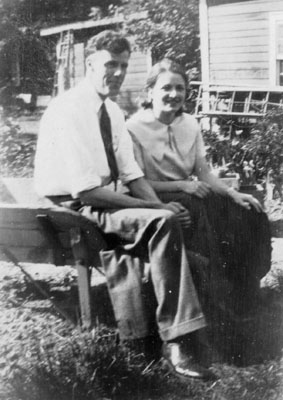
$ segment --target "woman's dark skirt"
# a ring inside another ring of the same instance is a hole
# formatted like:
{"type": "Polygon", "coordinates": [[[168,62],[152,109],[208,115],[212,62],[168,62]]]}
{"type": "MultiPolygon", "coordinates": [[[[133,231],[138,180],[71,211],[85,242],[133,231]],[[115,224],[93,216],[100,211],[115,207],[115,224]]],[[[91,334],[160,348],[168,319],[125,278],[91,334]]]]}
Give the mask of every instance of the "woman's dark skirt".
{"type": "Polygon", "coordinates": [[[223,196],[212,194],[205,199],[201,199],[187,194],[179,193],[163,193],[159,195],[163,202],[177,201],[184,205],[190,212],[192,220],[191,228],[184,231],[185,242],[189,251],[189,258],[195,283],[208,321],[212,324],[223,320],[227,327],[227,323],[233,324],[237,321],[242,321],[255,312],[260,298],[260,279],[269,271],[271,264],[271,237],[267,215],[263,213],[258,213],[255,209],[247,210],[236,204],[230,199],[223,196]],[[210,262],[206,263],[197,261],[198,254],[207,258],[210,262]]]}

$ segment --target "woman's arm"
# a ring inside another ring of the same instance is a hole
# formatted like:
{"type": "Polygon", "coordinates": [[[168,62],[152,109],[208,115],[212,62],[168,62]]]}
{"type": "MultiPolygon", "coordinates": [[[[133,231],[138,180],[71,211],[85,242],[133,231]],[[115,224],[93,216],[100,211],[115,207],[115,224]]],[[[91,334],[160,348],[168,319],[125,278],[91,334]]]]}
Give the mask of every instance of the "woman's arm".
{"type": "Polygon", "coordinates": [[[195,165],[195,172],[197,176],[200,181],[205,182],[210,186],[212,191],[221,195],[228,195],[228,189],[227,185],[223,183],[220,179],[213,174],[210,169],[205,158],[201,158],[197,158],[195,165]]]}
{"type": "Polygon", "coordinates": [[[182,188],[184,180],[183,182],[182,180],[176,181],[158,181],[147,179],[147,180],[153,188],[154,189],[156,193],[165,192],[179,192],[184,190],[182,188]]]}
{"type": "Polygon", "coordinates": [[[80,198],[83,204],[92,206],[99,209],[108,209],[141,208],[165,209],[174,213],[182,226],[186,227],[190,226],[191,220],[189,213],[184,206],[177,202],[162,203],[146,180],[143,178],[139,178],[127,184],[128,185],[133,196],[129,196],[122,193],[112,191],[103,187],[99,187],[86,191],[80,193],[80,198]]]}
{"type": "Polygon", "coordinates": [[[188,178],[187,180],[167,181],[160,181],[148,180],[148,181],[154,189],[156,193],[165,192],[183,192],[188,194],[195,195],[200,198],[204,198],[210,191],[210,187],[206,182],[190,181],[188,178]]]}
{"type": "MultiPolygon", "coordinates": [[[[143,178],[139,178],[129,183],[128,186],[133,196],[137,198],[148,200],[155,202],[160,202],[152,185],[147,181],[143,178]]],[[[191,218],[189,213],[183,205],[177,202],[171,202],[158,207],[161,208],[165,208],[171,211],[175,214],[181,225],[185,228],[190,226],[191,222],[191,218]]]]}
{"type": "Polygon", "coordinates": [[[236,203],[247,209],[251,209],[251,205],[259,212],[263,211],[262,207],[258,200],[251,195],[239,192],[230,187],[230,188],[225,185],[220,179],[213,175],[209,168],[205,158],[200,158],[196,160],[195,171],[200,181],[207,183],[210,187],[212,191],[221,195],[228,196],[236,203]]]}

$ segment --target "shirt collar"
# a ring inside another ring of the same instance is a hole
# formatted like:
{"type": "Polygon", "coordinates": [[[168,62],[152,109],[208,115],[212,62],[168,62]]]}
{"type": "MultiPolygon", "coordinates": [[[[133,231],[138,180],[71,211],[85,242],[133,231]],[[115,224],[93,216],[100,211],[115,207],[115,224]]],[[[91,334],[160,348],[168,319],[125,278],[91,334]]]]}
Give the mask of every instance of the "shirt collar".
{"type": "MultiPolygon", "coordinates": [[[[99,113],[103,102],[101,98],[98,94],[94,87],[90,83],[86,76],[85,78],[82,82],[82,84],[84,88],[85,93],[89,93],[88,94],[90,98],[90,101],[92,101],[94,105],[94,110],[97,112],[95,113],[99,113]]],[[[106,106],[106,108],[108,108],[107,106],[110,101],[107,97],[106,100],[104,102],[106,106]]]]}
{"type": "Polygon", "coordinates": [[[157,129],[162,129],[162,128],[167,130],[169,126],[173,127],[181,122],[183,118],[182,114],[178,116],[176,116],[172,123],[168,125],[163,123],[157,119],[155,117],[153,113],[152,109],[148,109],[144,110],[141,110],[138,114],[137,112],[137,117],[140,118],[140,114],[142,116],[141,120],[149,124],[157,129]]]}

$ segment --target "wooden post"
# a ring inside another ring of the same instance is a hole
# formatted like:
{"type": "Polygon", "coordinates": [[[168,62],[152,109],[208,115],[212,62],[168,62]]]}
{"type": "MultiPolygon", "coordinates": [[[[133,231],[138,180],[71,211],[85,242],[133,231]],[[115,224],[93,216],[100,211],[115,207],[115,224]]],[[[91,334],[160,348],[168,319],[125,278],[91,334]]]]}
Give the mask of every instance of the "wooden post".
{"type": "Polygon", "coordinates": [[[203,106],[202,111],[205,113],[209,111],[209,82],[210,78],[209,73],[209,40],[208,23],[208,19],[207,0],[200,0],[199,8],[200,22],[200,39],[201,61],[201,68],[203,91],[203,106]]]}
{"type": "Polygon", "coordinates": [[[91,276],[91,272],[90,268],[88,264],[88,255],[86,243],[85,243],[82,232],[80,228],[70,228],[70,234],[71,244],[75,260],[75,264],[78,274],[78,280],[79,296],[80,306],[82,325],[87,328],[90,328],[92,325],[91,304],[90,281],[91,276]]]}

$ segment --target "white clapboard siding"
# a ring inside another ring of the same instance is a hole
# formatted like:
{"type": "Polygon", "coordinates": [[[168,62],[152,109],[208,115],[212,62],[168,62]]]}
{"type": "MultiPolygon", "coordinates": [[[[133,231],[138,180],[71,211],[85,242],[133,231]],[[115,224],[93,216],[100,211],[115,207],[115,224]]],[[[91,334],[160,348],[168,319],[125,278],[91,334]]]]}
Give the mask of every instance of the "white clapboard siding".
{"type": "Polygon", "coordinates": [[[251,86],[255,87],[254,83],[255,77],[256,74],[257,83],[257,87],[258,86],[266,85],[266,80],[268,76],[268,70],[262,70],[259,72],[252,73],[254,72],[247,70],[236,70],[231,72],[227,71],[211,71],[211,74],[215,83],[215,84],[244,86],[245,82],[243,81],[248,81],[254,84],[251,86]]]}
{"type": "Polygon", "coordinates": [[[226,41],[219,41],[218,46],[217,48],[212,49],[210,54],[213,55],[226,54],[224,55],[241,54],[252,53],[250,52],[254,51],[257,53],[265,53],[269,51],[269,46],[267,45],[261,45],[257,44],[255,45],[247,44],[239,46],[233,47],[231,49],[231,45],[226,47],[224,46],[225,42],[226,41]]]}
{"type": "Polygon", "coordinates": [[[252,31],[260,29],[267,29],[268,27],[268,20],[264,19],[261,19],[256,21],[252,21],[246,20],[242,15],[242,19],[234,19],[233,22],[228,22],[224,21],[222,22],[218,21],[217,23],[211,23],[209,24],[209,28],[211,33],[224,33],[228,31],[230,32],[245,31],[245,32],[252,31]]]}
{"type": "Polygon", "coordinates": [[[211,69],[220,70],[232,70],[230,71],[237,70],[251,70],[256,71],[262,69],[267,69],[268,71],[269,66],[268,61],[257,61],[255,62],[248,62],[250,63],[244,62],[238,62],[237,65],[233,65],[230,63],[223,62],[221,63],[214,63],[211,69]]]}
{"type": "Polygon", "coordinates": [[[223,62],[224,54],[225,56],[225,64],[236,63],[236,64],[251,63],[265,63],[268,56],[268,52],[264,52],[258,51],[260,52],[240,53],[229,54],[225,53],[217,55],[211,55],[210,59],[212,64],[222,64],[223,62]]]}
{"type": "MultiPolygon", "coordinates": [[[[225,16],[217,15],[213,15],[210,11],[209,16],[209,23],[212,24],[219,22],[219,18],[221,17],[221,23],[233,23],[237,20],[242,21],[243,13],[237,14],[230,14],[225,16]]],[[[265,18],[265,12],[255,11],[251,13],[245,12],[245,21],[253,22],[254,21],[260,21],[265,18]]]]}
{"type": "Polygon", "coordinates": [[[269,47],[269,40],[268,35],[263,36],[249,37],[248,41],[246,37],[241,38],[239,37],[235,38],[231,38],[223,37],[223,34],[221,38],[215,39],[210,51],[211,54],[215,53],[218,51],[225,51],[225,53],[228,49],[230,52],[237,51],[244,49],[248,46],[249,47],[255,47],[255,50],[259,50],[258,46],[259,47],[269,47]]]}
{"type": "MultiPolygon", "coordinates": [[[[255,76],[260,79],[262,79],[268,75],[268,69],[267,67],[263,68],[258,68],[256,69],[254,65],[254,70],[246,68],[234,68],[232,69],[227,66],[224,65],[224,66],[217,69],[212,69],[211,72],[214,73],[225,73],[226,77],[230,76],[233,78],[236,71],[239,77],[244,75],[250,78],[255,76]]],[[[240,85],[240,82],[237,83],[240,85]]]]}
{"type": "MultiPolygon", "coordinates": [[[[260,44],[260,37],[267,36],[268,36],[269,32],[268,28],[259,27],[256,29],[247,31],[243,30],[233,31],[227,30],[226,32],[220,31],[222,32],[214,32],[210,33],[210,40],[212,40],[222,38],[230,39],[235,38],[250,38],[250,37],[254,38],[258,38],[260,44]]],[[[213,43],[210,44],[213,45],[213,43]]]]}
{"type": "Polygon", "coordinates": [[[266,1],[262,0],[236,1],[223,1],[213,0],[208,2],[209,51],[209,78],[211,83],[225,84],[230,83],[241,85],[249,84],[253,86],[261,86],[269,84],[270,74],[269,70],[270,60],[270,13],[279,12],[283,12],[283,0],[272,0],[266,1]]]}
{"type": "Polygon", "coordinates": [[[224,70],[225,71],[217,70],[211,70],[211,81],[217,84],[228,85],[245,86],[249,85],[254,87],[256,82],[257,87],[262,87],[266,88],[266,83],[268,79],[268,70],[260,70],[256,71],[246,70],[236,70],[232,71],[224,70]]]}
{"type": "MultiPolygon", "coordinates": [[[[240,14],[241,16],[245,13],[264,12],[270,12],[283,11],[283,4],[282,0],[259,0],[253,1],[255,0],[245,1],[231,2],[228,0],[226,4],[220,4],[213,6],[211,6],[209,12],[211,16],[222,16],[226,17],[227,16],[240,14]]],[[[213,2],[210,3],[213,4],[213,2]]]]}

